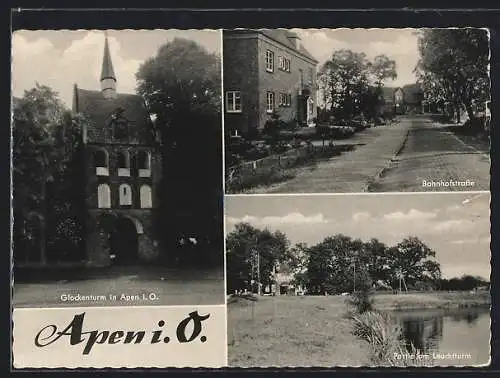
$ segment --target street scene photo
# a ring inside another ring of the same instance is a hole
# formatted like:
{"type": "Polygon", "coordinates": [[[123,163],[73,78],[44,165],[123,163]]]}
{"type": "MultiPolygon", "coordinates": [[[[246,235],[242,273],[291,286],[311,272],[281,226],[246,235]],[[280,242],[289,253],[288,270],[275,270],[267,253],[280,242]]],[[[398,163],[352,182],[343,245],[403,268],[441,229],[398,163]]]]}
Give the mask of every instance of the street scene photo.
{"type": "Polygon", "coordinates": [[[269,196],[227,196],[226,201],[226,253],[228,328],[228,365],[234,367],[392,367],[473,366],[488,365],[490,360],[490,273],[490,192],[455,192],[451,193],[417,193],[269,196]]]}
{"type": "Polygon", "coordinates": [[[14,283],[12,303],[14,307],[40,307],[142,305],[208,305],[225,303],[224,263],[221,89],[221,32],[217,30],[32,30],[23,30],[12,33],[12,89],[13,245],[14,283]]]}
{"type": "Polygon", "coordinates": [[[241,29],[223,31],[223,106],[225,159],[225,194],[402,192],[482,191],[490,188],[490,128],[489,32],[485,29],[469,28],[439,29],[241,29]]]}

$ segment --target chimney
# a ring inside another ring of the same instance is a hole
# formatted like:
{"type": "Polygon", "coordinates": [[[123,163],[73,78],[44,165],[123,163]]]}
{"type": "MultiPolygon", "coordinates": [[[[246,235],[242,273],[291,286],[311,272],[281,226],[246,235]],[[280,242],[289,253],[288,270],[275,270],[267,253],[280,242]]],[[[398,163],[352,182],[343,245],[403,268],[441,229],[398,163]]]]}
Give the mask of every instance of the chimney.
{"type": "Polygon", "coordinates": [[[108,41],[107,33],[105,33],[105,41],[104,50],[103,61],[100,80],[102,93],[105,98],[116,98],[116,79],[110,53],[108,41]]]}
{"type": "Polygon", "coordinates": [[[301,46],[301,40],[299,36],[295,33],[291,32],[288,32],[287,38],[291,41],[294,47],[298,50],[301,46]]]}

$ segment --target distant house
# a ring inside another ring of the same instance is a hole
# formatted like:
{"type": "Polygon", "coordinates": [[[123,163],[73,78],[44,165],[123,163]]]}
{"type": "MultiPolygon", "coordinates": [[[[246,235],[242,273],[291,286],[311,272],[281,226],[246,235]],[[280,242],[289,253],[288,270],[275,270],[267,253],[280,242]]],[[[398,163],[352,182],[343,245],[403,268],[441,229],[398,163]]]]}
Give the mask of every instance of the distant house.
{"type": "Polygon", "coordinates": [[[299,125],[312,125],[317,112],[316,93],[316,69],[318,62],[307,50],[302,44],[299,36],[287,30],[246,30],[227,30],[223,32],[224,66],[224,113],[225,129],[234,135],[240,134],[244,135],[262,129],[269,118],[274,114],[279,115],[282,120],[287,122],[296,120],[299,125]]]}
{"type": "Polygon", "coordinates": [[[397,88],[394,92],[394,110],[395,114],[404,114],[405,112],[405,94],[402,88],[397,88]]]}
{"type": "Polygon", "coordinates": [[[401,88],[387,87],[385,86],[381,88],[382,93],[381,94],[381,100],[380,98],[382,104],[380,108],[379,113],[386,114],[392,114],[396,113],[396,108],[401,110],[401,88]]]}
{"type": "Polygon", "coordinates": [[[276,265],[273,271],[272,278],[272,283],[268,288],[264,287],[263,289],[264,294],[285,295],[301,295],[304,293],[304,289],[301,285],[294,283],[295,272],[292,271],[288,265],[283,263],[276,265]]]}
{"type": "Polygon", "coordinates": [[[424,92],[420,84],[416,83],[417,84],[411,84],[403,86],[402,90],[404,93],[404,104],[406,113],[422,113],[423,111],[424,92]]]}
{"type": "Polygon", "coordinates": [[[424,92],[419,84],[411,84],[401,87],[382,87],[382,99],[381,113],[388,114],[386,113],[395,114],[422,113],[423,111],[424,92]]]}

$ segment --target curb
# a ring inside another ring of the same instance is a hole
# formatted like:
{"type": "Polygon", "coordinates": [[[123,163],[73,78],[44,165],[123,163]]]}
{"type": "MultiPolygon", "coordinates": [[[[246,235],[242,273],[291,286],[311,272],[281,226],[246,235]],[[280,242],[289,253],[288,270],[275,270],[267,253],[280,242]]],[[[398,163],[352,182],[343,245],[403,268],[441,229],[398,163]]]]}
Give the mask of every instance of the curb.
{"type": "Polygon", "coordinates": [[[379,180],[383,173],[387,171],[390,167],[391,163],[397,160],[397,156],[401,153],[405,146],[409,136],[410,130],[411,129],[408,129],[405,134],[403,139],[401,143],[394,154],[392,156],[387,165],[379,170],[372,178],[368,180],[368,184],[364,187],[363,192],[370,192],[370,188],[373,184],[379,180]]]}

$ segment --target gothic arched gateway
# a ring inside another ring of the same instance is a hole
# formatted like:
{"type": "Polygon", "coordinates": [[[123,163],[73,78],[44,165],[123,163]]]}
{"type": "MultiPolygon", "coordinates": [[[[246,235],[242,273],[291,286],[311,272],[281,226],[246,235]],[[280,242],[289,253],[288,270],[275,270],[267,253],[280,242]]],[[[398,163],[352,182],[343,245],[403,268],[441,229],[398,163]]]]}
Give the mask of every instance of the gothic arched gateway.
{"type": "Polygon", "coordinates": [[[114,225],[109,235],[111,265],[125,265],[136,264],[138,261],[138,239],[139,235],[133,221],[127,217],[119,216],[115,218],[114,225]]]}

